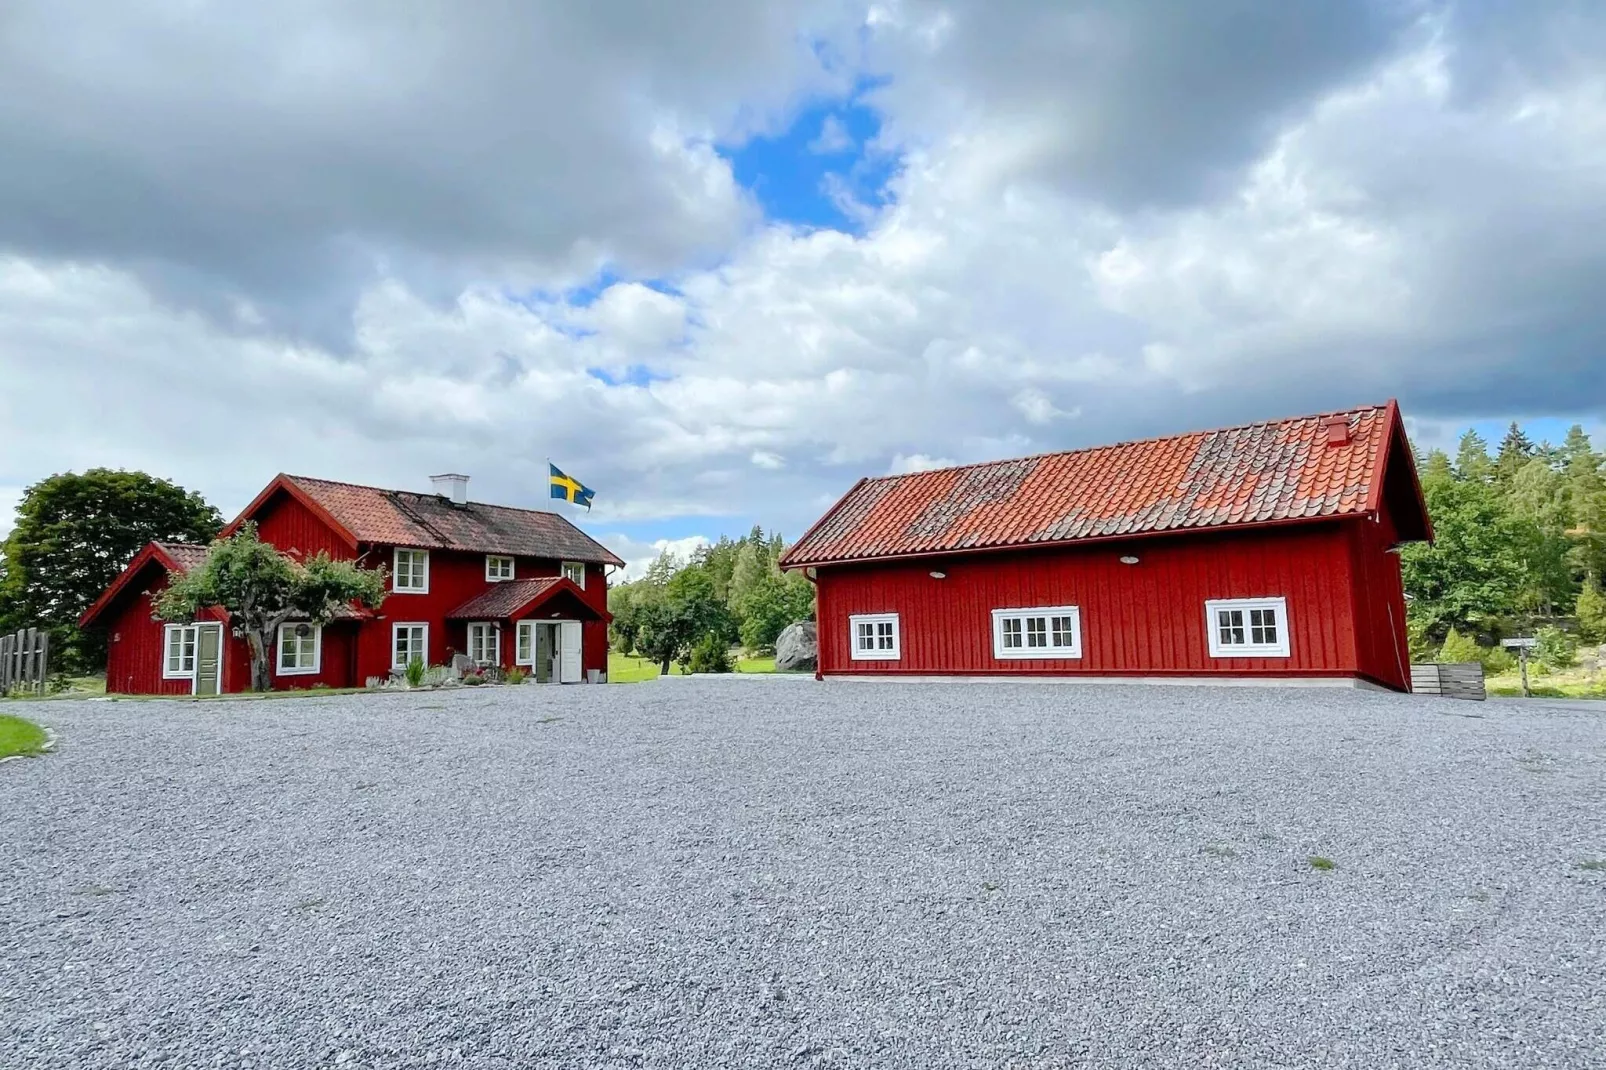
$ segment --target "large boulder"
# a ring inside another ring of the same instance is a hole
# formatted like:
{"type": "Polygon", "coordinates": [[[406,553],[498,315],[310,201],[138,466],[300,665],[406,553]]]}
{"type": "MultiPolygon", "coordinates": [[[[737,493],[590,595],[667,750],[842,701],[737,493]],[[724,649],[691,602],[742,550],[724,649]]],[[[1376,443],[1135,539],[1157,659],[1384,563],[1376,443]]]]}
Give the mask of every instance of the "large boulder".
{"type": "Polygon", "coordinates": [[[818,656],[818,644],[816,623],[812,621],[797,621],[785,628],[776,640],[776,668],[782,671],[813,671],[817,668],[818,656]]]}

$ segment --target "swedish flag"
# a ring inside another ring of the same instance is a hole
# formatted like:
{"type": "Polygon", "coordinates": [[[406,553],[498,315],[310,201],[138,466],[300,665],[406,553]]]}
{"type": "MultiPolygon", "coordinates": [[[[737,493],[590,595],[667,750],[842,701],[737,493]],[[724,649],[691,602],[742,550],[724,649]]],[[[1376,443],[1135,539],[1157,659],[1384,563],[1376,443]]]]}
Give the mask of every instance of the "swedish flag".
{"type": "Polygon", "coordinates": [[[594,491],[566,474],[549,462],[550,474],[550,498],[562,499],[571,503],[583,505],[590,511],[594,491]]]}

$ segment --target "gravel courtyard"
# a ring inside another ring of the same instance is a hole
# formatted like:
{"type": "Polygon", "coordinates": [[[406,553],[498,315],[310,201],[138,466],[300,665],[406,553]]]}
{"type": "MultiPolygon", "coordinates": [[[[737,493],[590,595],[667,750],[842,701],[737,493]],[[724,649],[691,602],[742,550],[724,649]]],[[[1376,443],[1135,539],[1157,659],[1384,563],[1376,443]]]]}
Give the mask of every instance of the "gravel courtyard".
{"type": "Polygon", "coordinates": [[[95,702],[6,706],[59,732],[54,755],[0,764],[0,1052],[2,1067],[529,1067],[1606,1066],[1606,712],[1539,704],[1467,703],[1349,692],[1163,687],[822,684],[777,680],[664,680],[634,686],[507,689],[217,703],[95,702]]]}

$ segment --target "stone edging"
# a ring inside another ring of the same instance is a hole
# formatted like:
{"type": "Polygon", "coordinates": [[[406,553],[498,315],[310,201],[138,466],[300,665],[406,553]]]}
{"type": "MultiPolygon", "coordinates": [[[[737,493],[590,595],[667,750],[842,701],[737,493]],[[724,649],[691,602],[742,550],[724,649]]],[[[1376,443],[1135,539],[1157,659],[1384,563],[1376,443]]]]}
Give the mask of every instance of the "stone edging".
{"type": "Polygon", "coordinates": [[[11,761],[18,761],[51,753],[55,748],[58,738],[56,732],[47,726],[42,726],[46,737],[45,741],[38,753],[34,754],[11,755],[0,759],[0,764],[11,761]]]}

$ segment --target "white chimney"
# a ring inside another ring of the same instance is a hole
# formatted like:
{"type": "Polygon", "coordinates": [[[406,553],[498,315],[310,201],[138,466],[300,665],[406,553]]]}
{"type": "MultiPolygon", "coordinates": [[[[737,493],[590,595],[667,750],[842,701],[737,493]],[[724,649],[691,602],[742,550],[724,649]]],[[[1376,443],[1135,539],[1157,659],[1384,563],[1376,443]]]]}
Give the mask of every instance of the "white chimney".
{"type": "Polygon", "coordinates": [[[467,488],[470,476],[460,474],[448,473],[429,477],[435,493],[447,498],[456,506],[464,506],[468,503],[467,488]]]}

